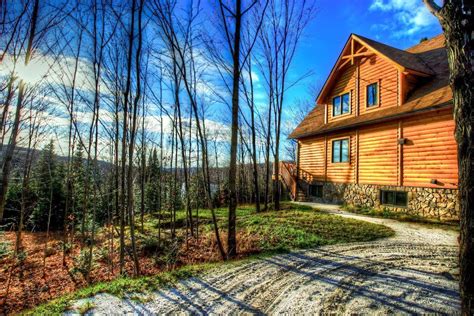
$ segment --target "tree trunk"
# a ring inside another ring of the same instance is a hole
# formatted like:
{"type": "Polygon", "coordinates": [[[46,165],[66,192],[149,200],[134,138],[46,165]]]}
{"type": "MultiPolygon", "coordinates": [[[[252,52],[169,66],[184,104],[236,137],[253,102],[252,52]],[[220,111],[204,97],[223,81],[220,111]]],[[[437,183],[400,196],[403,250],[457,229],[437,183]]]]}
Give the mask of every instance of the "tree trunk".
{"type": "Polygon", "coordinates": [[[9,107],[14,95],[13,86],[14,80],[15,82],[15,77],[13,73],[10,76],[7,86],[7,92],[5,100],[3,100],[3,104],[2,115],[0,119],[0,153],[3,149],[3,145],[4,139],[7,129],[6,123],[7,121],[9,111],[9,107]]]}
{"type": "Polygon", "coordinates": [[[474,7],[471,1],[452,0],[446,1],[441,8],[433,1],[423,0],[429,9],[439,20],[445,34],[448,60],[450,71],[450,83],[453,94],[455,127],[455,136],[458,146],[459,186],[460,218],[460,251],[459,255],[460,273],[460,287],[462,315],[474,315],[474,187],[474,105],[473,74],[474,44],[473,40],[474,24],[472,14],[474,7]]]}
{"type": "Polygon", "coordinates": [[[454,109],[454,115],[456,126],[455,135],[458,146],[459,185],[460,215],[460,288],[463,315],[474,315],[474,186],[474,102],[473,81],[472,44],[465,40],[472,35],[472,29],[467,31],[462,24],[461,9],[450,3],[443,8],[446,18],[442,25],[445,32],[450,70],[450,83],[453,91],[454,109]]]}
{"type": "MultiPolygon", "coordinates": [[[[138,46],[135,54],[136,82],[136,93],[134,98],[131,121],[128,157],[129,163],[127,177],[127,206],[130,222],[130,235],[134,265],[134,275],[138,276],[140,272],[140,268],[139,263],[136,246],[135,233],[134,208],[134,204],[133,200],[134,196],[133,187],[133,159],[137,128],[137,120],[138,106],[141,95],[141,69],[140,65],[141,61],[142,35],[142,20],[143,4],[144,0],[140,0],[138,11],[138,46]]],[[[132,6],[132,20],[131,27],[134,28],[134,22],[135,8],[136,4],[134,0],[132,6]]],[[[130,39],[130,45],[133,46],[133,32],[131,32],[130,39]]]]}
{"type": "Polygon", "coordinates": [[[250,116],[251,114],[251,129],[252,151],[252,159],[253,175],[254,191],[256,208],[256,212],[261,212],[260,205],[260,193],[258,173],[257,155],[256,136],[255,115],[254,92],[253,79],[251,73],[252,69],[251,68],[251,60],[249,60],[250,85],[250,92],[251,96],[250,103],[252,104],[251,111],[250,116]]]}
{"type": "Polygon", "coordinates": [[[13,124],[9,143],[6,150],[3,162],[2,169],[2,179],[0,187],[0,223],[3,219],[3,217],[6,200],[7,190],[8,192],[9,179],[11,168],[11,164],[16,146],[19,129],[20,125],[21,111],[23,102],[25,85],[24,80],[20,80],[19,86],[18,99],[15,114],[15,118],[13,124]]]}
{"type": "Polygon", "coordinates": [[[230,161],[228,182],[229,196],[228,232],[228,249],[227,254],[229,258],[235,257],[237,253],[236,226],[236,209],[237,205],[236,196],[236,170],[238,131],[239,102],[240,62],[241,19],[241,0],[236,0],[235,27],[233,49],[233,76],[232,99],[232,115],[231,138],[231,142],[230,161]]]}

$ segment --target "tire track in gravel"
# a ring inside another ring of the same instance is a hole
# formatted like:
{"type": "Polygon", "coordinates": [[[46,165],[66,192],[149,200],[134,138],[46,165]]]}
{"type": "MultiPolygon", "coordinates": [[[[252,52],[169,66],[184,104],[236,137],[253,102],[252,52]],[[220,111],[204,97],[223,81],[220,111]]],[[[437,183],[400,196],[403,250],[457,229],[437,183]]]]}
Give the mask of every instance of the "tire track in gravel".
{"type": "MultiPolygon", "coordinates": [[[[90,299],[95,307],[90,313],[111,315],[128,314],[142,315],[165,314],[323,314],[385,314],[389,313],[408,314],[459,314],[459,298],[457,282],[453,276],[457,259],[457,232],[427,228],[419,225],[346,213],[330,207],[318,205],[333,214],[385,225],[392,228],[396,233],[393,237],[372,242],[328,246],[279,255],[243,263],[236,266],[217,268],[202,276],[180,281],[176,286],[160,290],[148,297],[147,301],[142,303],[101,293],[90,299]]],[[[79,300],[74,305],[79,307],[85,300],[79,300]]]]}

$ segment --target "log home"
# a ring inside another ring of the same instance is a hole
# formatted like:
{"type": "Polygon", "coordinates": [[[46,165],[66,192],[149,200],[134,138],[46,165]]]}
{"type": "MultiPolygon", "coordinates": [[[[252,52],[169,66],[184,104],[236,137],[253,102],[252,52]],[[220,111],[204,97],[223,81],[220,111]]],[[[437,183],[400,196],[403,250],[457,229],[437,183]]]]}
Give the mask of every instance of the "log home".
{"type": "Polygon", "coordinates": [[[458,180],[457,149],[454,137],[454,128],[452,95],[448,82],[449,73],[443,35],[436,36],[404,51],[358,35],[352,34],[345,45],[317,98],[315,107],[295,129],[289,137],[297,141],[297,165],[287,162],[281,163],[281,178],[288,188],[293,199],[352,204],[415,213],[423,216],[444,219],[458,219],[457,190],[458,180]]]}

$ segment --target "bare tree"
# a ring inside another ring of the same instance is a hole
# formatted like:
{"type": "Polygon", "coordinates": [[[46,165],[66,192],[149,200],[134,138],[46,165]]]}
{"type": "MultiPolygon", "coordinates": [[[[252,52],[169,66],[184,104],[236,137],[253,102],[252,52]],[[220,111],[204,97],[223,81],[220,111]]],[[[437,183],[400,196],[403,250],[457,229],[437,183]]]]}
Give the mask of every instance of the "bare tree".
{"type": "Polygon", "coordinates": [[[44,119],[42,114],[46,106],[46,104],[40,100],[38,101],[33,99],[29,101],[29,114],[26,121],[28,130],[25,162],[23,167],[22,184],[20,208],[20,211],[15,244],[15,254],[18,255],[22,249],[22,234],[24,227],[25,219],[27,215],[28,201],[28,196],[30,193],[30,181],[33,158],[36,147],[44,129],[43,127],[44,119]],[[36,101],[41,104],[35,104],[36,101]]]}
{"type": "Polygon", "coordinates": [[[133,0],[132,9],[131,13],[132,17],[131,27],[129,35],[131,39],[130,46],[133,46],[133,28],[135,28],[134,15],[137,14],[138,19],[137,28],[138,32],[137,47],[135,52],[136,92],[134,97],[132,110],[129,146],[128,152],[129,168],[128,166],[127,182],[128,186],[127,191],[127,205],[130,223],[130,234],[132,246],[132,255],[134,263],[134,272],[137,277],[140,273],[140,268],[137,254],[135,236],[134,210],[133,195],[133,159],[136,140],[138,112],[138,108],[142,91],[141,80],[142,73],[141,72],[141,64],[143,40],[143,22],[142,24],[143,14],[144,0],[139,0],[137,11],[135,14],[135,6],[137,5],[135,0],[133,0]]]}
{"type": "MultiPolygon", "coordinates": [[[[179,38],[173,20],[174,1],[162,2],[155,1],[153,12],[163,33],[163,39],[172,53],[171,54],[172,64],[179,71],[180,77],[184,84],[185,90],[188,97],[195,120],[202,156],[202,168],[207,202],[212,214],[215,235],[220,254],[224,259],[226,256],[220,238],[217,221],[211,196],[209,170],[208,149],[205,131],[204,121],[200,117],[195,93],[196,85],[191,78],[194,76],[193,61],[193,55],[190,42],[190,34],[195,15],[191,13],[185,27],[179,27],[179,29],[184,29],[183,39],[179,38]],[[190,60],[191,66],[188,66],[188,59],[190,60]],[[189,72],[188,68],[192,69],[189,72]]],[[[188,211],[188,216],[192,219],[191,215],[188,211]]],[[[175,90],[175,101],[177,96],[175,90]]]]}
{"type": "MultiPolygon", "coordinates": [[[[263,66],[262,72],[266,79],[269,98],[269,107],[272,108],[275,132],[274,171],[275,176],[279,174],[281,123],[286,91],[300,80],[300,78],[293,82],[288,82],[288,73],[304,30],[313,17],[315,12],[315,7],[314,3],[309,1],[285,0],[270,0],[269,9],[265,17],[266,21],[261,33],[261,45],[266,62],[263,66]]],[[[275,210],[280,210],[280,201],[281,183],[278,179],[274,181],[273,190],[274,203],[275,210]]],[[[271,112],[269,109],[269,121],[271,112]]]]}
{"type": "Polygon", "coordinates": [[[6,48],[2,50],[2,54],[0,60],[3,60],[8,53],[14,64],[14,71],[11,72],[7,86],[7,92],[6,105],[2,110],[2,145],[5,134],[5,129],[6,119],[8,115],[8,108],[12,101],[12,92],[17,90],[16,103],[16,107],[9,133],[9,140],[5,150],[2,148],[3,157],[2,164],[2,176],[0,186],[0,221],[3,221],[3,216],[8,188],[13,156],[18,141],[18,137],[21,131],[20,125],[25,104],[25,96],[27,95],[29,87],[25,78],[19,78],[17,89],[13,87],[17,78],[15,72],[18,65],[22,59],[22,68],[27,69],[31,61],[35,55],[42,57],[42,54],[35,54],[39,47],[45,46],[47,53],[49,45],[53,45],[58,43],[52,43],[44,44],[47,42],[49,33],[61,24],[67,14],[64,13],[67,3],[62,4],[60,8],[54,12],[47,9],[45,5],[40,5],[40,0],[32,0],[34,3],[27,2],[12,6],[16,10],[20,10],[20,12],[13,20],[14,25],[7,38],[6,48]]]}
{"type": "MultiPolygon", "coordinates": [[[[4,211],[11,167],[13,155],[17,142],[19,131],[21,116],[21,111],[24,105],[25,87],[26,84],[23,78],[20,78],[15,114],[13,124],[10,135],[10,139],[2,163],[2,178],[0,188],[0,221],[2,220],[4,211]]],[[[29,27],[27,46],[24,59],[24,66],[27,67],[32,57],[34,46],[34,40],[37,35],[37,31],[39,12],[39,0],[34,1],[29,27]]]]}
{"type": "MultiPolygon", "coordinates": [[[[232,97],[231,114],[232,119],[231,126],[230,160],[227,186],[229,193],[228,235],[228,245],[227,256],[231,258],[235,257],[237,253],[236,226],[236,210],[237,204],[236,187],[237,165],[237,153],[240,105],[240,84],[242,68],[253,48],[255,40],[251,41],[252,44],[248,47],[246,52],[241,57],[241,50],[242,22],[243,18],[258,2],[253,0],[246,8],[243,8],[241,0],[236,0],[234,8],[230,8],[223,0],[219,0],[219,10],[221,22],[224,30],[224,36],[226,45],[231,57],[231,93],[232,97]],[[229,22],[233,19],[233,23],[229,22]]],[[[257,21],[256,35],[259,33],[263,19],[262,18],[257,21]]],[[[268,0],[262,11],[265,12],[268,0]]]]}
{"type": "MultiPolygon", "coordinates": [[[[250,54],[245,64],[245,69],[248,75],[248,89],[247,86],[247,81],[242,75],[242,85],[245,98],[247,104],[249,108],[250,116],[250,123],[245,117],[245,115],[242,115],[244,122],[249,126],[251,135],[251,148],[248,146],[248,150],[251,156],[252,162],[252,167],[254,199],[256,206],[256,212],[260,212],[260,199],[259,176],[258,172],[257,149],[257,131],[256,120],[255,116],[257,109],[256,109],[254,93],[254,78],[252,64],[252,55],[254,54],[250,54]]],[[[250,27],[248,27],[245,39],[247,39],[246,45],[252,45],[248,42],[251,38],[250,33],[250,27]]]]}

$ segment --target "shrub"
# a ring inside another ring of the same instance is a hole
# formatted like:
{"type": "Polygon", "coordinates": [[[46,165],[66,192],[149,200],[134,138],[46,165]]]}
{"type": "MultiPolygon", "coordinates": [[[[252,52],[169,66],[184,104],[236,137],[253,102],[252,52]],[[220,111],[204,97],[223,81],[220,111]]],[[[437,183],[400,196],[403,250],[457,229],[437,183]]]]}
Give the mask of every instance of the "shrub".
{"type": "Polygon", "coordinates": [[[85,278],[86,278],[88,273],[89,261],[90,263],[90,270],[93,270],[97,265],[95,261],[94,255],[92,253],[92,257],[91,259],[90,253],[88,249],[83,249],[78,256],[74,258],[74,267],[70,270],[74,274],[79,273],[85,278]]]}
{"type": "Polygon", "coordinates": [[[26,259],[28,255],[29,254],[25,251],[19,251],[16,255],[16,259],[20,265],[21,264],[26,260],[26,259]]]}
{"type": "Polygon", "coordinates": [[[180,246],[180,241],[177,240],[171,241],[168,240],[167,243],[162,244],[161,252],[153,258],[154,263],[159,266],[174,266],[176,263],[178,258],[178,254],[180,246]]]}
{"type": "Polygon", "coordinates": [[[4,235],[1,231],[0,234],[0,259],[2,259],[9,256],[12,252],[11,247],[11,242],[8,241],[4,239],[4,235]]]}
{"type": "Polygon", "coordinates": [[[52,247],[47,247],[45,253],[46,257],[52,256],[52,255],[56,254],[56,249],[52,247]]]}
{"type": "Polygon", "coordinates": [[[106,247],[95,248],[94,254],[97,260],[97,261],[104,262],[110,262],[110,256],[109,249],[106,247]]]}
{"type": "Polygon", "coordinates": [[[153,254],[159,251],[161,247],[161,243],[156,236],[145,236],[144,237],[141,242],[141,249],[144,254],[147,255],[153,254]]]}
{"type": "Polygon", "coordinates": [[[67,254],[69,254],[71,251],[73,247],[73,244],[68,242],[60,241],[58,244],[58,248],[60,251],[64,251],[67,254]]]}

